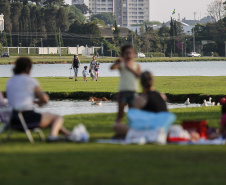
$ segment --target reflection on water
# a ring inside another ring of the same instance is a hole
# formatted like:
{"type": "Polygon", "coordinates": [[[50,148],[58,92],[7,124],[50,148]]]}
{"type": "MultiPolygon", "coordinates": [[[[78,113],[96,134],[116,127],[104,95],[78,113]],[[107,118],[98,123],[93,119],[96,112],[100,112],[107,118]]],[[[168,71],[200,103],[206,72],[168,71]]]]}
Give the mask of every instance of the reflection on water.
{"type": "MultiPolygon", "coordinates": [[[[226,61],[220,61],[216,62],[212,61],[210,62],[159,62],[145,63],[141,63],[142,69],[152,71],[155,76],[226,76],[226,61]]],[[[47,76],[53,77],[57,76],[66,77],[70,76],[70,70],[71,64],[35,64],[32,71],[32,76],[35,77],[49,77],[47,76]]],[[[100,76],[105,77],[116,77],[120,74],[116,71],[110,71],[110,63],[101,63],[100,76]]],[[[12,77],[12,71],[13,65],[0,65],[0,77],[12,77]]],[[[79,76],[82,76],[82,70],[84,66],[88,66],[90,64],[81,64],[79,71],[79,76]]],[[[71,71],[71,75],[73,75],[73,71],[71,71]]]]}
{"type": "MultiPolygon", "coordinates": [[[[61,115],[81,114],[96,113],[113,113],[117,112],[117,102],[107,102],[102,104],[102,106],[99,106],[91,105],[91,102],[86,101],[66,100],[64,101],[50,101],[48,105],[42,108],[37,108],[36,110],[40,112],[48,112],[61,115]]],[[[168,107],[169,109],[176,108],[185,108],[188,107],[183,104],[170,104],[169,102],[168,107]]],[[[197,107],[198,105],[196,104],[192,104],[188,106],[191,107],[197,107]]],[[[126,108],[126,110],[127,112],[128,108],[126,108]]]]}

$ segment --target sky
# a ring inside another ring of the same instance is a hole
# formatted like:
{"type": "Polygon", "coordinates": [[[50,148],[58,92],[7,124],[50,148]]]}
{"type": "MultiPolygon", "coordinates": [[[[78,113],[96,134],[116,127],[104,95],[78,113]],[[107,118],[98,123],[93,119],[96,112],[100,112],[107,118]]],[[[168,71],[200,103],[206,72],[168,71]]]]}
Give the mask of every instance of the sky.
{"type": "MultiPolygon", "coordinates": [[[[150,20],[156,20],[162,22],[166,22],[170,20],[170,16],[171,16],[174,9],[176,10],[176,15],[175,13],[174,18],[178,18],[178,12],[180,15],[181,19],[185,17],[188,19],[194,19],[194,15],[193,12],[197,12],[196,19],[199,19],[201,14],[201,18],[207,16],[207,5],[214,1],[212,0],[150,0],[150,20]]],[[[71,4],[71,0],[65,0],[66,3],[71,4]]]]}

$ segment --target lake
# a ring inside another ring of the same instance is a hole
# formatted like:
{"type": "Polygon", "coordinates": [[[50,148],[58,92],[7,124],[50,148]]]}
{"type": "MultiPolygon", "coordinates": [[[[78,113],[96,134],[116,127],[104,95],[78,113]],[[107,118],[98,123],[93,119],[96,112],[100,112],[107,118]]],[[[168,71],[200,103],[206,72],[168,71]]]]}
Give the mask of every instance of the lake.
{"type": "MultiPolygon", "coordinates": [[[[152,72],[156,76],[226,76],[226,61],[218,61],[214,62],[212,61],[210,62],[164,62],[140,63],[142,70],[148,70],[152,72]]],[[[71,64],[34,64],[31,75],[33,77],[68,77],[73,74],[73,71],[69,69],[71,66],[71,64]]],[[[119,77],[119,71],[111,71],[109,67],[113,64],[107,63],[103,63],[99,66],[101,67],[99,76],[104,77],[119,77]]],[[[0,77],[11,77],[12,73],[13,65],[0,65],[0,77]]],[[[79,71],[79,76],[82,76],[82,71],[84,67],[90,64],[81,64],[79,71]]]]}
{"type": "MultiPolygon", "coordinates": [[[[61,115],[64,116],[64,115],[79,114],[99,113],[116,113],[117,111],[117,102],[104,102],[101,106],[91,105],[91,102],[87,101],[69,100],[65,100],[61,101],[50,101],[47,105],[42,108],[37,108],[35,109],[39,112],[48,112],[61,115]]],[[[185,108],[188,107],[183,104],[175,104],[169,103],[167,104],[169,109],[176,108],[185,108]]],[[[198,104],[192,104],[188,106],[191,107],[198,107],[198,104]]],[[[128,108],[126,108],[126,111],[128,111],[128,108]]]]}

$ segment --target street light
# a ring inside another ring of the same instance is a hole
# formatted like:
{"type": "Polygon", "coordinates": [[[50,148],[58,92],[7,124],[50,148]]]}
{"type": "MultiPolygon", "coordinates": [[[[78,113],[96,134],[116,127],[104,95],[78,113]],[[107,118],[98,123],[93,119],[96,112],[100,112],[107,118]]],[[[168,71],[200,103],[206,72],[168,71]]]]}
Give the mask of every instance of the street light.
{"type": "Polygon", "coordinates": [[[103,59],[103,42],[101,42],[101,53],[103,59]]]}
{"type": "Polygon", "coordinates": [[[19,43],[20,48],[19,46],[19,53],[21,57],[21,43],[19,43]]]}
{"type": "Polygon", "coordinates": [[[224,42],[225,44],[225,58],[226,56],[226,41],[224,42]]]}

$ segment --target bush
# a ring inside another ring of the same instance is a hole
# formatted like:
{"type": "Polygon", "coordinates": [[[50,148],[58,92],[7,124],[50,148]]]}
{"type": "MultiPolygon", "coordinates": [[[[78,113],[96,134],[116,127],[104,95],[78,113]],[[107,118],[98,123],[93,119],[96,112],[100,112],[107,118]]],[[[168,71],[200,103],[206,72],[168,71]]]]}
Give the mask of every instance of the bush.
{"type": "Polygon", "coordinates": [[[152,54],[152,57],[165,57],[165,54],[160,52],[149,52],[147,53],[143,53],[147,56],[146,57],[151,57],[152,54]],[[149,55],[147,55],[147,54],[148,54],[149,55]]]}

